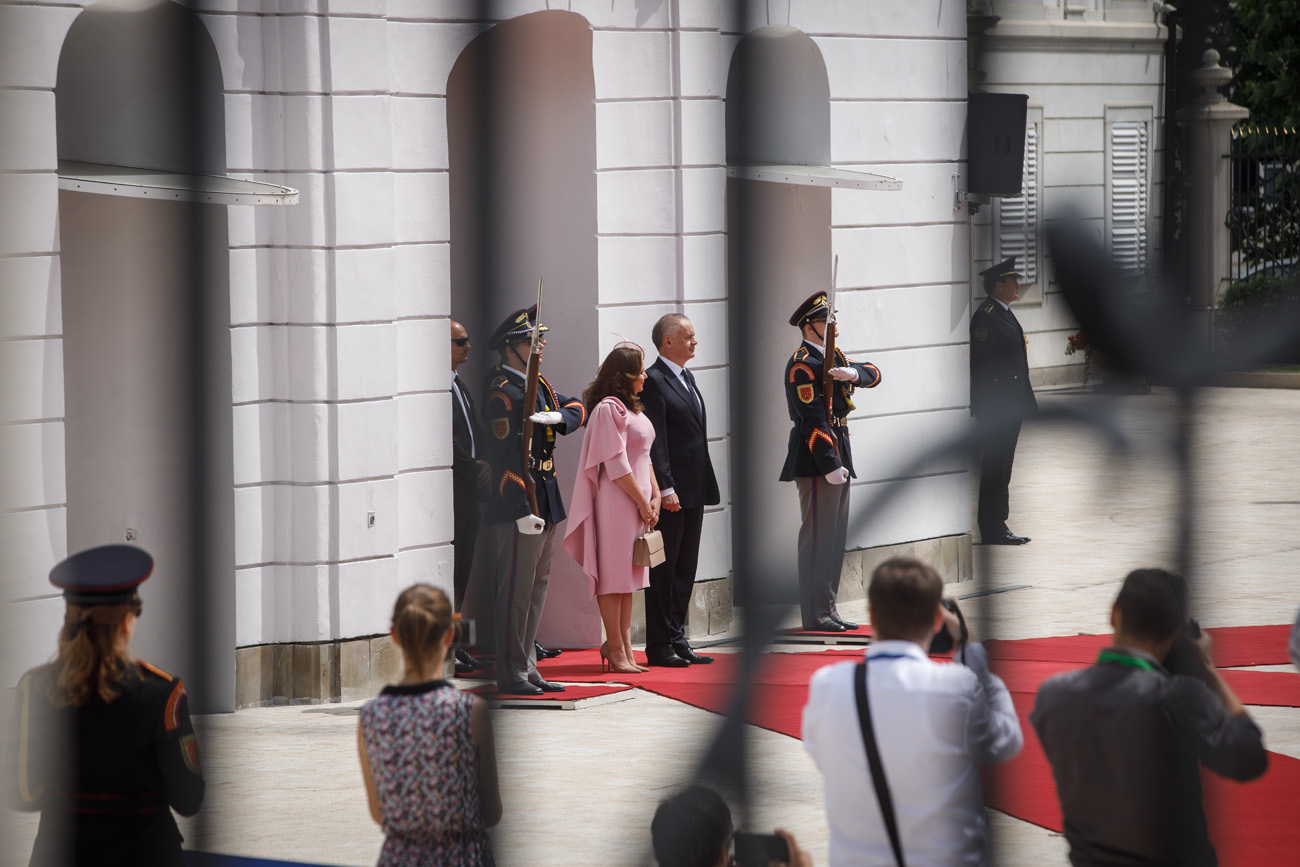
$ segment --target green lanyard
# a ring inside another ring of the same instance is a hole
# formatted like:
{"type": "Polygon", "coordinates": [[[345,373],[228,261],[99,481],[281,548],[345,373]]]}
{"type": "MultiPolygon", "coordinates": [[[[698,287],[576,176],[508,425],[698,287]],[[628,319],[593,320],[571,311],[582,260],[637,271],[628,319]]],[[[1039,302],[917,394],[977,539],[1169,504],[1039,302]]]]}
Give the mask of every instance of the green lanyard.
{"type": "Polygon", "coordinates": [[[1142,658],[1130,655],[1112,648],[1106,648],[1101,651],[1096,663],[1115,663],[1137,669],[1149,671],[1157,671],[1156,667],[1148,661],[1142,658]]]}

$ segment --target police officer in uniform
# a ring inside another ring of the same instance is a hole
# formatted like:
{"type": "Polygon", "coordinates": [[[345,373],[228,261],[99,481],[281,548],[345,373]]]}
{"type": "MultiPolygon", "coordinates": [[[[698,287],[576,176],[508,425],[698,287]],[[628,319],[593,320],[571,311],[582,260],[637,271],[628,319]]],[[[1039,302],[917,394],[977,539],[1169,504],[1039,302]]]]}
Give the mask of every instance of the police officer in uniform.
{"type": "Polygon", "coordinates": [[[827,292],[815,292],[791,315],[790,324],[800,329],[803,341],[788,361],[783,382],[792,426],[787,457],[779,480],[795,482],[799,494],[802,519],[798,542],[799,558],[800,601],[803,629],[813,631],[840,632],[857,628],[857,624],[841,619],[835,605],[845,549],[850,487],[847,481],[854,476],[849,437],[848,414],[855,408],[850,398],[854,389],[876,387],[882,376],[874,364],[850,362],[836,347],[832,375],[836,383],[832,400],[833,420],[829,426],[822,399],[823,348],[829,311],[827,292]]]}
{"type": "Polygon", "coordinates": [[[977,522],[983,544],[1020,545],[1030,542],[1030,538],[1014,535],[1006,525],[1009,509],[1009,482],[1022,418],[1038,409],[1029,379],[1026,337],[1009,305],[1019,296],[1019,277],[1013,256],[981,272],[988,295],[978,306],[970,322],[970,389],[971,413],[985,437],[981,463],[977,522]]]}
{"type": "Polygon", "coordinates": [[[523,407],[532,330],[536,322],[536,306],[512,313],[495,331],[489,344],[500,353],[501,359],[488,376],[482,404],[487,426],[482,453],[492,467],[485,521],[495,534],[498,548],[496,617],[497,673],[499,691],[520,696],[564,691],[564,686],[543,680],[537,670],[536,635],[547,592],[555,528],[566,516],[554,468],[553,453],[557,436],[580,430],[587,416],[581,400],[557,393],[544,376],[539,378],[534,407],[523,407]],[[532,514],[521,472],[521,431],[526,412],[534,423],[531,446],[532,474],[539,514],[532,514]]]}
{"type": "Polygon", "coordinates": [[[66,607],[56,661],[24,673],[17,688],[15,805],[25,810],[42,812],[31,865],[162,865],[183,867],[182,839],[171,810],[187,816],[198,812],[204,793],[197,742],[189,715],[186,689],[178,677],[129,655],[128,643],[142,609],[137,589],[154,568],[151,555],[131,545],[107,545],[78,553],[54,567],[49,580],[63,591],[66,607]]]}

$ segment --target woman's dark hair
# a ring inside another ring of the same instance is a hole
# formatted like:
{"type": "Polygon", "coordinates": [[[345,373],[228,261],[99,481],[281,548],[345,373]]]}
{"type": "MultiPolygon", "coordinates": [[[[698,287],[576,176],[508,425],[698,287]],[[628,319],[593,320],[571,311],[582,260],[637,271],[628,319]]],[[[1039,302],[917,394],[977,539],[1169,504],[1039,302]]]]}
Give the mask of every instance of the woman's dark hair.
{"type": "Polygon", "coordinates": [[[660,867],[714,867],[724,847],[728,846],[733,830],[730,810],[724,800],[711,789],[700,786],[691,786],[660,803],[652,820],[651,831],[654,853],[660,867]]]}
{"type": "Polygon", "coordinates": [[[583,393],[583,400],[589,417],[601,400],[611,395],[619,398],[630,411],[638,413],[643,412],[644,406],[632,390],[632,386],[643,371],[643,354],[637,347],[630,345],[618,345],[610,352],[602,363],[596,377],[583,393]]]}
{"type": "Polygon", "coordinates": [[[435,652],[444,634],[452,622],[452,607],[444,591],[428,584],[418,583],[404,590],[397,599],[392,616],[392,628],[395,639],[404,654],[425,659],[435,652]]]}
{"type": "Polygon", "coordinates": [[[82,606],[71,604],[66,605],[65,620],[58,637],[58,656],[52,667],[54,676],[49,685],[48,698],[57,707],[80,707],[95,693],[107,704],[120,695],[120,686],[128,677],[138,673],[127,651],[127,641],[121,627],[126,614],[140,615],[142,609],[139,600],[129,602],[113,605],[82,606]]]}

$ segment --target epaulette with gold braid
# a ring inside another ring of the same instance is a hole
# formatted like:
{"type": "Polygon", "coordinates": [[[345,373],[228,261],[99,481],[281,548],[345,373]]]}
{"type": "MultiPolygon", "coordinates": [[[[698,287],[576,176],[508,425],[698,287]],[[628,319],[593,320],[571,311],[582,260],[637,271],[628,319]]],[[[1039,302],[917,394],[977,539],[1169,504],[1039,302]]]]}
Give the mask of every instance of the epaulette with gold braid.
{"type": "Polygon", "coordinates": [[[174,675],[143,660],[137,660],[138,665],[144,670],[154,675],[167,682],[172,682],[178,679],[174,675]]]}

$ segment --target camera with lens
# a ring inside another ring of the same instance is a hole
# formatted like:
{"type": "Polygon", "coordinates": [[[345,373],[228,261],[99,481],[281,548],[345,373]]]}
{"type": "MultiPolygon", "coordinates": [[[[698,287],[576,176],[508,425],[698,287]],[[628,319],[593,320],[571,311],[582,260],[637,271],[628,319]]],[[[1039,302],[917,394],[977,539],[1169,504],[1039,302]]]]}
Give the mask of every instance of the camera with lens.
{"type": "Polygon", "coordinates": [[[1196,643],[1201,635],[1201,628],[1195,619],[1189,618],[1182,637],[1173,647],[1163,661],[1163,665],[1171,674],[1202,677],[1206,674],[1205,664],[1199,648],[1196,643]]]}
{"type": "Polygon", "coordinates": [[[476,622],[472,619],[461,619],[460,614],[455,614],[451,627],[453,632],[452,643],[452,648],[461,648],[476,645],[476,622]]]}
{"type": "MultiPolygon", "coordinates": [[[[933,636],[928,652],[931,655],[947,653],[954,650],[954,644],[953,639],[945,623],[944,627],[933,636]]],[[[940,599],[940,604],[947,610],[953,612],[957,617],[960,627],[960,642],[958,649],[965,647],[969,636],[968,628],[963,614],[955,599],[945,598],[940,599]]]]}

